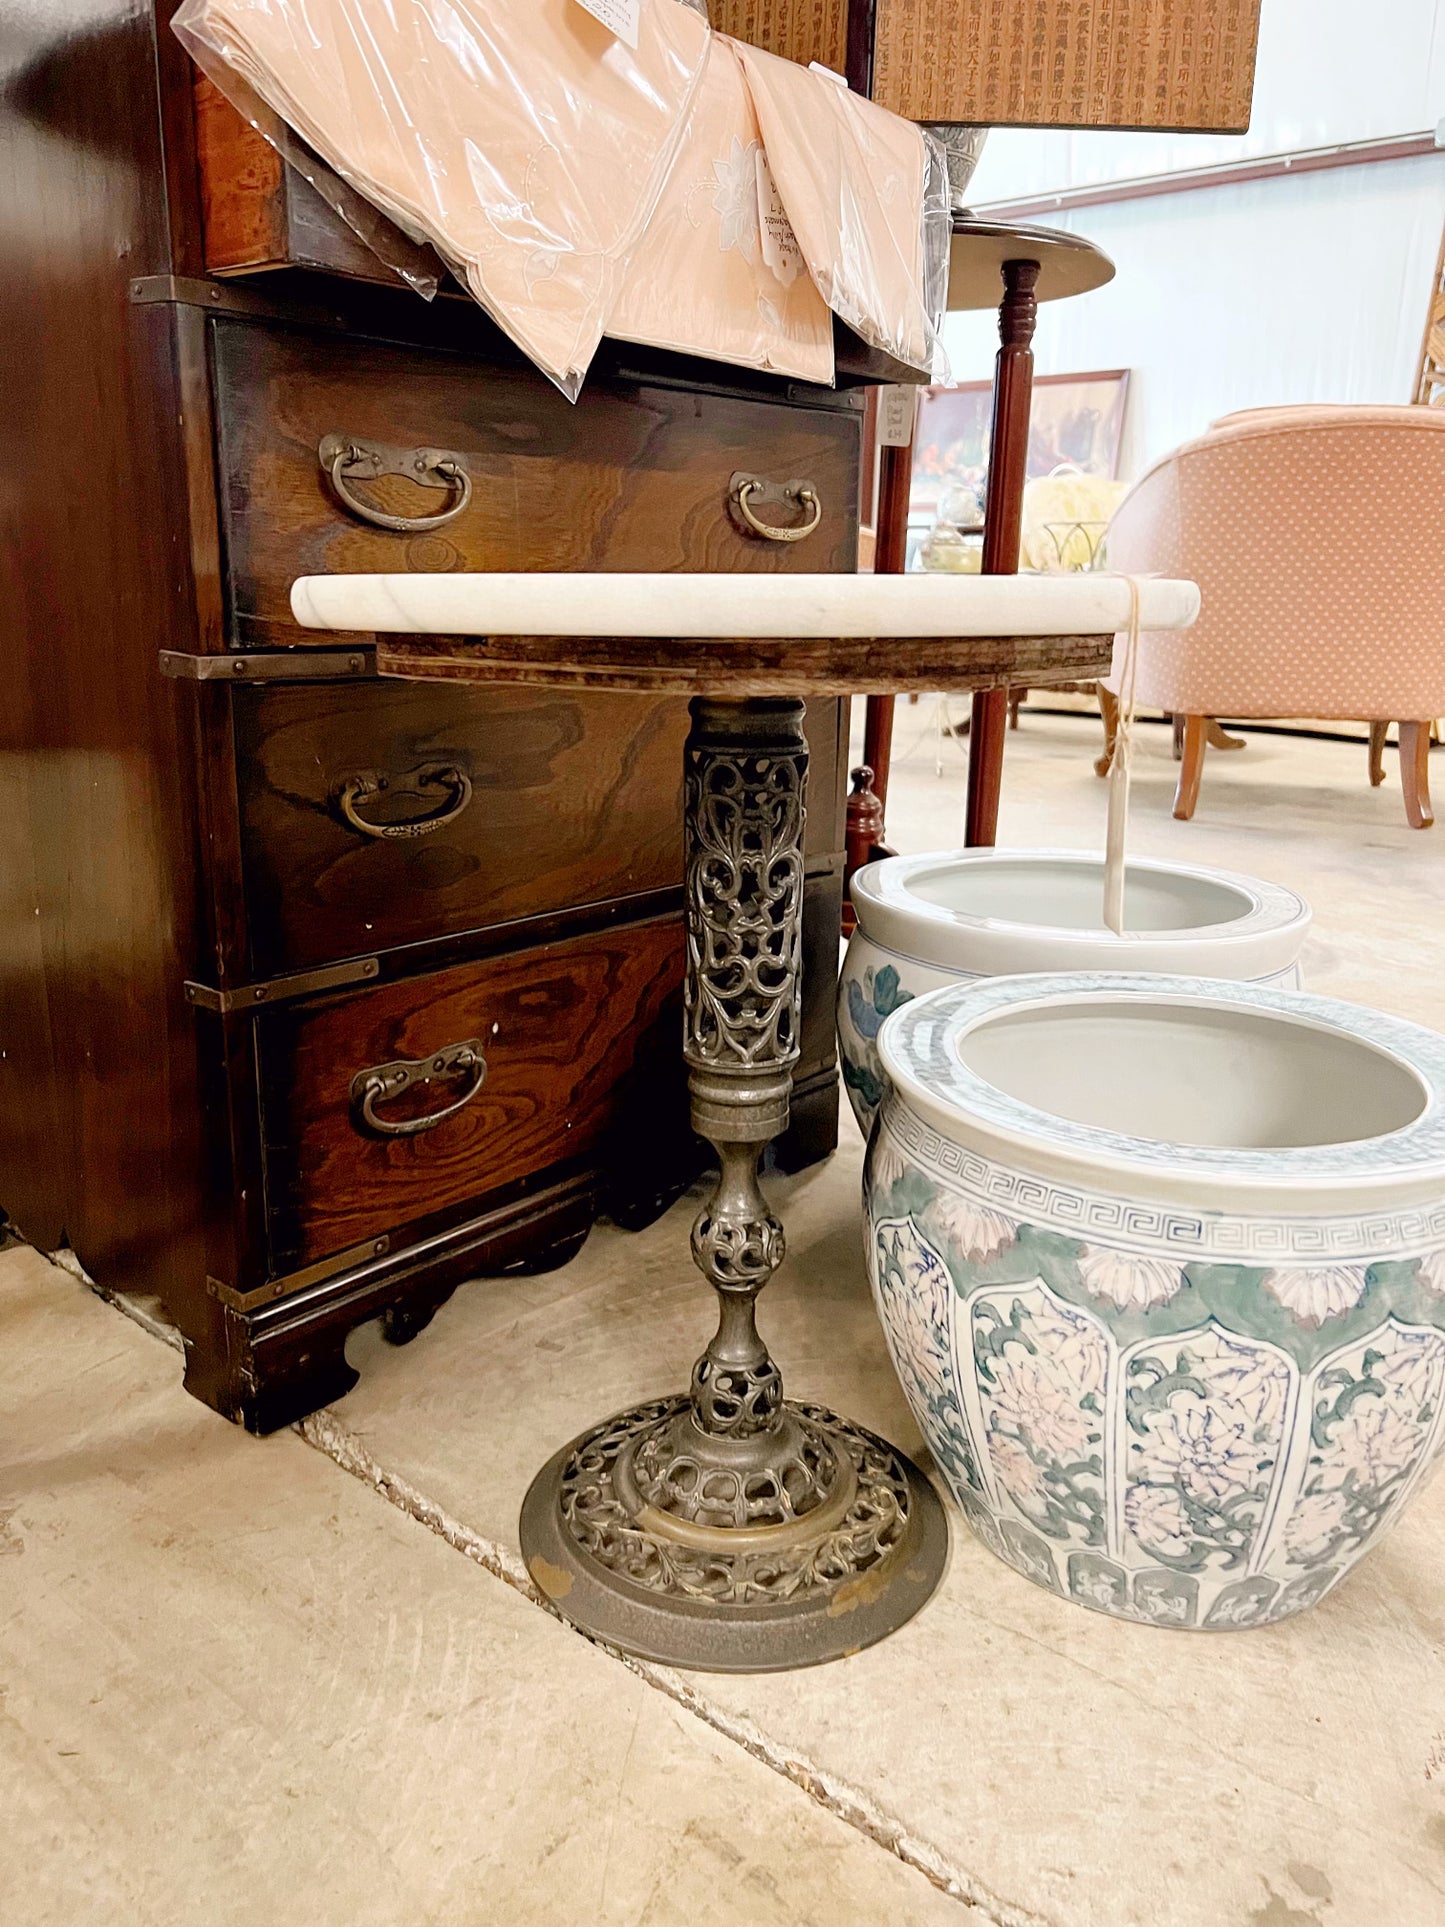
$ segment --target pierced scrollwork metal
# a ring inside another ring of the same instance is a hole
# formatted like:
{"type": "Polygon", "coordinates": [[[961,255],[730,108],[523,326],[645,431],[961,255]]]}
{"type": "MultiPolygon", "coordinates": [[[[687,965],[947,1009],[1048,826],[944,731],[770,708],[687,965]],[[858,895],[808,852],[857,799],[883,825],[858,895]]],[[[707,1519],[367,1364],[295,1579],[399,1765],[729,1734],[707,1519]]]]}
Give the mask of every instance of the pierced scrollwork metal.
{"type": "Polygon", "coordinates": [[[880,1571],[907,1534],[911,1499],[905,1466],[888,1445],[815,1405],[789,1407],[797,1435],[791,1461],[749,1475],[729,1492],[711,1475],[670,1453],[677,1425],[690,1421],[689,1401],[678,1398],[642,1406],[598,1427],[576,1445],[562,1479],[561,1508],[565,1527],[592,1561],[650,1594],[736,1605],[779,1603],[825,1592],[880,1571]],[[813,1501],[798,1511],[795,1496],[813,1501]]]}
{"type": "Polygon", "coordinates": [[[523,1544],[534,1581],[578,1624],[652,1657],[747,1671],[832,1657],[875,1639],[915,1611],[940,1576],[947,1538],[939,1504],[919,1472],[887,1444],[819,1407],[784,1399],[782,1376],[756,1329],[756,1297],[785,1257],[785,1232],[758,1185],[759,1157],[787,1123],[792,1069],[797,1060],[806,756],[801,701],[696,699],[686,753],[687,834],[685,1039],[694,1126],[718,1150],[719,1180],[692,1227],[692,1257],[718,1296],[718,1329],[694,1367],[689,1394],[636,1407],[583,1434],[539,1475],[522,1510],[523,1544]]]}
{"type": "Polygon", "coordinates": [[[687,894],[689,969],[686,987],[685,1055],[690,1066],[706,1069],[786,1068],[796,1061],[803,870],[801,848],[807,751],[802,732],[803,704],[788,700],[757,702],[746,707],[700,700],[693,702],[693,729],[686,748],[686,805],[689,839],[687,894]]]}

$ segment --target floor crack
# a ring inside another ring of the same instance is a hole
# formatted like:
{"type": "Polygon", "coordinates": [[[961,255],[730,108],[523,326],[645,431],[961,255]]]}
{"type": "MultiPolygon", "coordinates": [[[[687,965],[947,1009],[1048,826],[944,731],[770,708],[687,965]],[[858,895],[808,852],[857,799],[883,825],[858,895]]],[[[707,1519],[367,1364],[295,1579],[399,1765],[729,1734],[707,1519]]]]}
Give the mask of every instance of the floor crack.
{"type": "Polygon", "coordinates": [[[581,1637],[623,1665],[721,1735],[804,1792],[816,1804],[925,1877],[940,1891],[974,1909],[978,1927],[1055,1927],[1044,1915],[1008,1904],[975,1879],[949,1864],[945,1856],[847,1781],[786,1749],[755,1725],[712,1704],[687,1676],[626,1654],[572,1626],[532,1583],[519,1552],[482,1536],[452,1516],[403,1477],[386,1470],[330,1408],[322,1409],[294,1427],[301,1437],[345,1471],[374,1487],[382,1497],[581,1637]]]}

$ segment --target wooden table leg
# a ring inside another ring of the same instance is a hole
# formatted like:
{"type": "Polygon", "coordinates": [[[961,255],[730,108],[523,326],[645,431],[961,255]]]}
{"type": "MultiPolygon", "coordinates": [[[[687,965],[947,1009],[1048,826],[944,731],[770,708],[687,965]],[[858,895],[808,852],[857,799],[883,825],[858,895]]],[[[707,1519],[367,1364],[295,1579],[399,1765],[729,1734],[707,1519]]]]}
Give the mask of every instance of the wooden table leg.
{"type": "MultiPolygon", "coordinates": [[[[890,770],[895,696],[869,695],[866,706],[863,764],[852,770],[848,809],[842,926],[844,937],[852,935],[854,922],[848,888],[854,870],[873,860],[877,850],[885,845],[885,809],[890,770]]],[[[876,514],[875,573],[904,573],[906,560],[908,510],[911,487],[912,443],[905,446],[884,445],[880,452],[879,487],[876,514]]]]}
{"type": "MultiPolygon", "coordinates": [[[[907,446],[885,445],[880,452],[880,461],[874,568],[875,574],[904,573],[906,561],[908,516],[913,452],[911,440],[907,446]]],[[[895,697],[874,695],[867,699],[864,760],[873,772],[871,788],[886,810],[895,697]]]]}
{"type": "MultiPolygon", "coordinates": [[[[1040,265],[1030,261],[1009,261],[1003,267],[1004,296],[999,311],[1000,348],[996,363],[982,566],[984,575],[1015,574],[1019,561],[1024,488],[1026,480],[1033,369],[1032,342],[1037,315],[1036,288],[1040,265]]],[[[1007,689],[981,691],[974,695],[970,742],[965,842],[970,846],[992,846],[996,838],[1008,701],[1007,689]]]]}

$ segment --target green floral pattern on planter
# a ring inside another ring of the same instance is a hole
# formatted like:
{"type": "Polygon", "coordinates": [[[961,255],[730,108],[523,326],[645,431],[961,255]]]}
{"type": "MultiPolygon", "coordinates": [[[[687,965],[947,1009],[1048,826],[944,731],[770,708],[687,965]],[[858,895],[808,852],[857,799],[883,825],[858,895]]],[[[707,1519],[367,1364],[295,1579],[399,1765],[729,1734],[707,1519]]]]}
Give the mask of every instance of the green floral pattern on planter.
{"type": "Polygon", "coordinates": [[[1224,1629],[1276,1620],[1315,1603],[1395,1517],[1445,1444],[1445,1245],[1364,1263],[1319,1263],[1293,1256],[1271,1265],[1204,1262],[1080,1236],[1000,1212],[980,1188],[933,1170],[890,1131],[891,1105],[872,1141],[865,1176],[870,1272],[895,1367],[929,1446],[963,1513],[992,1550],[1031,1579],[1095,1609],[1164,1625],[1224,1629]]]}

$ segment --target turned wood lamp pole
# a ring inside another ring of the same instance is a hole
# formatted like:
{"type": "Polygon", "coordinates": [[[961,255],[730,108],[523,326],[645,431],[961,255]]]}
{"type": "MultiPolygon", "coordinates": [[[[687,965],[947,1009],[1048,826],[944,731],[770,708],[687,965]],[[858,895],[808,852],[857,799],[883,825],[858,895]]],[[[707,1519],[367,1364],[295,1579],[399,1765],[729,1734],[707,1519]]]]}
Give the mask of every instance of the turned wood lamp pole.
{"type": "MultiPolygon", "coordinates": [[[[978,310],[998,303],[1000,346],[995,367],[982,565],[984,575],[1012,575],[1018,570],[1033,380],[1032,342],[1039,302],[1087,292],[1109,281],[1116,270],[1106,254],[1085,239],[1062,231],[990,222],[962,214],[954,216],[948,304],[950,311],[978,310]]],[[[885,850],[884,818],[890,769],[894,697],[869,696],[865,728],[864,766],[854,772],[849,808],[848,873],[885,850]]],[[[974,692],[971,724],[965,840],[968,845],[993,845],[996,835],[1008,702],[1007,687],[974,692]]],[[[902,573],[905,567],[913,449],[910,445],[881,449],[875,573],[902,573]]]]}
{"type": "MultiPolygon", "coordinates": [[[[1004,294],[999,310],[1000,346],[996,360],[981,572],[986,575],[1017,574],[1027,467],[1034,362],[1032,344],[1036,322],[1039,261],[1012,258],[1002,264],[1004,294]]],[[[1001,688],[975,692],[972,703],[965,837],[966,846],[992,846],[996,839],[1007,717],[1008,690],[1001,688]]]]}

